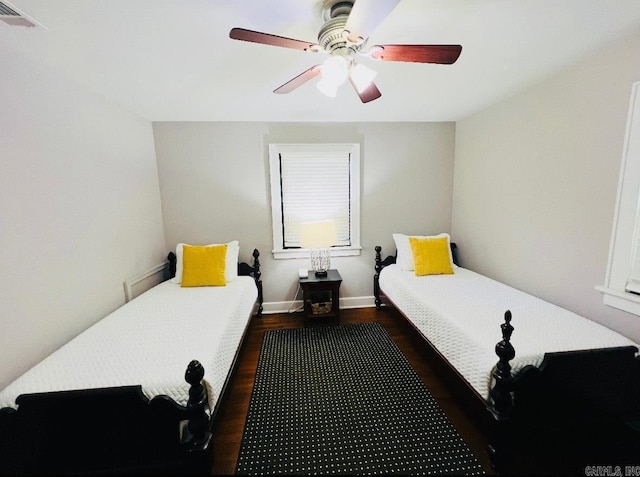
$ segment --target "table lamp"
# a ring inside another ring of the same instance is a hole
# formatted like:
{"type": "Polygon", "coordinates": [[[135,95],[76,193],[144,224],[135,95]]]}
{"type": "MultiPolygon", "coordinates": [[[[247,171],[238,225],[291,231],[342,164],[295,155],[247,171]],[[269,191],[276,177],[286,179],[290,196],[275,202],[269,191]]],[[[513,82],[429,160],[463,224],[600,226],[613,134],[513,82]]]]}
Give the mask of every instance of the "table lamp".
{"type": "Polygon", "coordinates": [[[315,277],[327,277],[327,271],[330,267],[330,252],[329,248],[335,244],[337,240],[336,228],[334,220],[327,220],[325,221],[305,222],[300,224],[300,242],[302,247],[310,250],[311,265],[311,269],[315,271],[315,277]]]}

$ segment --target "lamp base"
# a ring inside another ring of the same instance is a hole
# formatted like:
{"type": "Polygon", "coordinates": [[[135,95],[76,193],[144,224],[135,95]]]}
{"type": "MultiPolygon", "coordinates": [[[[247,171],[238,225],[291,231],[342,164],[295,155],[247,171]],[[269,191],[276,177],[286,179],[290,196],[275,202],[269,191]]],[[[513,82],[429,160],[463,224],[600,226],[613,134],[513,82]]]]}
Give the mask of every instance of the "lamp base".
{"type": "Polygon", "coordinates": [[[328,248],[315,248],[311,250],[310,254],[311,260],[311,269],[315,271],[315,276],[318,278],[322,278],[327,277],[327,271],[330,267],[330,252],[328,248]]]}

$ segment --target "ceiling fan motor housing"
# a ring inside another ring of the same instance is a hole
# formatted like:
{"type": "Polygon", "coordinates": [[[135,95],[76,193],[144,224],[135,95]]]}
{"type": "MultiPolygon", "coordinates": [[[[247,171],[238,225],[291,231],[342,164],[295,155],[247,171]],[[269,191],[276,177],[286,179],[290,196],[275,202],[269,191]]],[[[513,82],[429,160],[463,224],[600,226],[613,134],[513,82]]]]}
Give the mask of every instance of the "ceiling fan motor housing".
{"type": "Polygon", "coordinates": [[[339,55],[347,57],[351,57],[363,46],[348,41],[344,32],[349,15],[353,6],[353,2],[344,2],[338,1],[329,9],[325,10],[324,18],[327,20],[318,33],[318,42],[324,50],[333,55],[339,55]]]}

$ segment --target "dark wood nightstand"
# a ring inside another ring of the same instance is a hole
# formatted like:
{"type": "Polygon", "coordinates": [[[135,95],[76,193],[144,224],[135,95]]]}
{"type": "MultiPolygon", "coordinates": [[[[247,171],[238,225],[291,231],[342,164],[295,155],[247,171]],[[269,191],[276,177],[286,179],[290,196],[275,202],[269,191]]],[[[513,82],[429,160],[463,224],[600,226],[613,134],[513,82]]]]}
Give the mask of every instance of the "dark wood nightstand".
{"type": "Polygon", "coordinates": [[[299,283],[303,293],[304,315],[308,318],[317,318],[328,317],[339,319],[339,291],[342,279],[338,271],[334,269],[329,269],[326,277],[316,277],[314,271],[310,270],[307,278],[299,278],[299,283]]]}

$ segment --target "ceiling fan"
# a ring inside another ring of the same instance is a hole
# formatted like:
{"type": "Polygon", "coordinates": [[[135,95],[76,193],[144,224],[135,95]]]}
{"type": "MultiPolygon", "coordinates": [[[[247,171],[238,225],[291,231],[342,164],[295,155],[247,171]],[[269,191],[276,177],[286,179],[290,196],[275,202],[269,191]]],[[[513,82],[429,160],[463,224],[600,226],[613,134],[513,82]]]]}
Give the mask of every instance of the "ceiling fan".
{"type": "Polygon", "coordinates": [[[232,28],[228,36],[233,39],[306,51],[315,53],[323,51],[331,56],[321,64],[313,66],[274,90],[278,94],[285,94],[289,93],[316,76],[322,75],[317,87],[328,96],[335,96],[339,86],[348,79],[363,103],[367,103],[380,97],[381,93],[373,82],[376,72],[356,61],[356,55],[362,55],[380,61],[415,62],[420,63],[453,64],[458,58],[463,48],[459,45],[432,45],[394,44],[376,45],[366,49],[367,38],[377,26],[390,13],[400,0],[354,0],[348,1],[330,0],[325,2],[326,7],[323,13],[324,24],[318,34],[318,44],[240,28],[232,28]]]}

